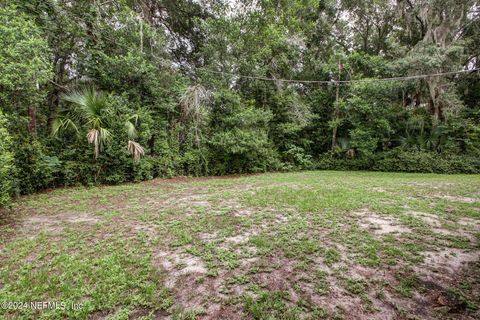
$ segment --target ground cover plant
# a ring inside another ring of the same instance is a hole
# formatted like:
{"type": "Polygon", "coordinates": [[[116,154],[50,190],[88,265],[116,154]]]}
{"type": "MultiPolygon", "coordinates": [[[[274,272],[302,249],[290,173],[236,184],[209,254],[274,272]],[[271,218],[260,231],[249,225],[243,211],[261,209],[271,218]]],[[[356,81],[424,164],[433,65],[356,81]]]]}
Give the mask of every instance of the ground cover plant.
{"type": "Polygon", "coordinates": [[[60,301],[67,304],[63,309],[1,308],[1,317],[7,319],[219,319],[477,319],[480,315],[480,180],[478,175],[448,175],[405,173],[307,171],[296,173],[279,173],[230,177],[158,179],[140,183],[105,186],[65,188],[23,197],[14,202],[12,211],[2,210],[0,232],[0,301],[60,301]]]}

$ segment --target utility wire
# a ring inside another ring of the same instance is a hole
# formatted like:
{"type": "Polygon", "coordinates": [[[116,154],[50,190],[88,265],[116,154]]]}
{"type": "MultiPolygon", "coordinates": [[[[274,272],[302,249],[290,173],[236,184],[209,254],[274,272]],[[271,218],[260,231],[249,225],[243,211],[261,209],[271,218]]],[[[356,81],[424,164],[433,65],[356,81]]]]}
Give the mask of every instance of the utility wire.
{"type": "Polygon", "coordinates": [[[355,83],[373,81],[403,81],[410,80],[427,78],[431,77],[452,75],[464,73],[473,72],[480,70],[480,68],[447,72],[440,73],[426,74],[399,77],[379,78],[358,79],[352,80],[304,80],[272,78],[260,76],[253,76],[243,75],[220,71],[216,71],[209,69],[203,68],[202,70],[207,72],[241,78],[258,80],[271,81],[275,81],[291,83],[307,83],[330,84],[340,83],[342,84],[355,83]]]}
{"type": "MultiPolygon", "coordinates": [[[[365,82],[372,81],[405,81],[417,79],[421,79],[438,76],[445,76],[479,71],[480,68],[476,68],[468,70],[463,70],[439,73],[407,76],[398,77],[380,78],[371,78],[348,80],[311,80],[271,78],[267,77],[259,76],[251,76],[232,73],[220,71],[216,71],[211,69],[205,68],[201,68],[201,70],[212,73],[225,75],[235,77],[249,79],[268,81],[275,81],[289,83],[301,83],[324,84],[344,84],[365,82]]],[[[78,18],[74,16],[70,16],[69,18],[76,21],[77,23],[84,22],[81,18],[78,18]]],[[[114,43],[128,50],[130,47],[118,42],[114,43]]],[[[106,37],[111,41],[114,39],[106,37]]],[[[57,86],[59,84],[53,83],[57,86]]]]}

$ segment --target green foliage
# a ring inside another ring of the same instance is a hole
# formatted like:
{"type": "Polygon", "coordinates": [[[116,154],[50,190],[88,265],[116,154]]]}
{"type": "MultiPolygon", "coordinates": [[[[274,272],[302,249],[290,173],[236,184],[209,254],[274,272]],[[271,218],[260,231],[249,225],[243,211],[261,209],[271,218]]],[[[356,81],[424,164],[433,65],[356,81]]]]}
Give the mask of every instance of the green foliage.
{"type": "Polygon", "coordinates": [[[13,191],[14,183],[14,173],[15,169],[13,160],[13,154],[11,151],[12,146],[12,142],[7,130],[6,131],[5,124],[6,122],[3,114],[0,109],[0,207],[7,205],[9,201],[13,191]]]}
{"type": "Polygon", "coordinates": [[[392,151],[378,153],[369,157],[365,157],[356,159],[340,158],[336,158],[329,155],[322,156],[316,163],[316,168],[328,170],[369,170],[391,172],[414,172],[437,173],[447,173],[451,174],[460,173],[480,173],[480,161],[478,157],[474,156],[448,154],[444,155],[432,152],[406,151],[396,149],[392,151]]]}
{"type": "MultiPolygon", "coordinates": [[[[87,131],[87,141],[94,146],[94,156],[96,160],[100,153],[104,148],[112,139],[112,135],[111,128],[119,122],[123,123],[123,128],[128,139],[128,149],[136,161],[144,154],[144,149],[137,143],[133,141],[137,136],[136,125],[138,121],[138,114],[129,115],[122,112],[121,108],[113,108],[109,105],[109,97],[91,87],[79,91],[74,91],[69,94],[64,96],[65,100],[75,105],[70,109],[66,116],[57,119],[53,125],[53,135],[58,136],[60,130],[72,129],[77,133],[82,129],[87,131]]],[[[114,103],[118,101],[114,97],[110,99],[114,103]]],[[[123,102],[119,101],[120,105],[123,102]]]]}
{"type": "Polygon", "coordinates": [[[47,44],[44,40],[40,31],[31,18],[19,11],[12,5],[2,5],[0,8],[0,32],[2,43],[0,50],[0,85],[3,90],[15,91],[21,89],[23,90],[27,88],[33,90],[38,83],[44,83],[50,74],[48,70],[48,58],[49,50],[47,44]]]}
{"type": "Polygon", "coordinates": [[[245,310],[250,314],[253,319],[280,319],[285,320],[294,319],[298,319],[301,310],[297,307],[289,307],[285,301],[288,297],[288,293],[280,291],[273,292],[265,291],[266,292],[261,292],[258,298],[247,297],[245,301],[245,310]]]}
{"type": "Polygon", "coordinates": [[[222,91],[216,97],[211,118],[211,123],[212,133],[209,142],[211,149],[210,155],[213,173],[219,174],[253,172],[260,172],[275,168],[278,162],[267,134],[268,124],[272,117],[270,112],[257,109],[252,103],[243,101],[240,96],[231,93],[227,91],[222,91]]]}
{"type": "Polygon", "coordinates": [[[283,169],[309,169],[313,167],[312,156],[306,152],[304,148],[294,145],[286,145],[286,151],[283,152],[283,157],[286,161],[287,165],[283,165],[283,169]]]}
{"type": "Polygon", "coordinates": [[[208,174],[208,159],[207,157],[208,149],[204,148],[197,149],[193,148],[184,153],[181,158],[182,168],[182,172],[188,175],[192,175],[196,176],[208,174]]]}
{"type": "Polygon", "coordinates": [[[18,137],[16,142],[17,144],[14,150],[15,154],[15,165],[17,169],[17,182],[20,193],[24,194],[54,186],[58,180],[60,171],[62,167],[62,163],[57,156],[50,156],[40,141],[30,138],[22,138],[18,137]]]}
{"type": "Polygon", "coordinates": [[[375,138],[373,132],[369,130],[363,130],[358,128],[350,131],[350,145],[357,150],[359,155],[363,157],[367,156],[367,157],[372,155],[376,149],[378,144],[378,139],[375,138]]]}
{"type": "Polygon", "coordinates": [[[208,175],[316,168],[424,172],[478,172],[477,158],[480,154],[480,133],[478,105],[478,73],[404,81],[378,81],[382,78],[449,71],[479,64],[474,58],[478,49],[478,25],[467,12],[472,3],[453,6],[450,0],[416,3],[410,7],[386,1],[343,2],[309,1],[241,3],[240,8],[227,1],[206,6],[191,0],[138,3],[134,1],[114,2],[13,1],[0,7],[0,104],[8,122],[3,124],[16,146],[12,149],[16,170],[15,181],[4,188],[9,192],[30,193],[45,188],[67,185],[108,183],[113,184],[179,175],[208,175]],[[440,20],[436,14],[439,4],[446,4],[449,13],[440,20]],[[462,24],[466,29],[454,42],[452,36],[462,24]],[[355,83],[336,85],[335,80],[362,80],[355,83]],[[424,12],[425,25],[412,17],[424,12]],[[303,84],[279,79],[305,79],[303,84]],[[312,82],[319,80],[330,82],[317,85],[312,82]],[[240,78],[229,73],[250,76],[240,78]],[[334,128],[336,145],[332,147],[334,128]]]}
{"type": "Polygon", "coordinates": [[[39,86],[43,84],[50,78],[51,74],[49,66],[49,57],[50,51],[40,29],[30,17],[20,11],[12,4],[0,6],[0,41],[2,44],[0,47],[0,103],[5,112],[14,112],[18,115],[22,116],[26,116],[27,107],[35,104],[41,101],[46,92],[39,90],[39,86]]]}
{"type": "Polygon", "coordinates": [[[381,171],[421,172],[446,173],[480,173],[480,159],[474,156],[449,154],[445,155],[440,155],[436,153],[428,152],[404,152],[395,150],[395,151],[380,154],[376,156],[375,163],[371,169],[381,171]]]}

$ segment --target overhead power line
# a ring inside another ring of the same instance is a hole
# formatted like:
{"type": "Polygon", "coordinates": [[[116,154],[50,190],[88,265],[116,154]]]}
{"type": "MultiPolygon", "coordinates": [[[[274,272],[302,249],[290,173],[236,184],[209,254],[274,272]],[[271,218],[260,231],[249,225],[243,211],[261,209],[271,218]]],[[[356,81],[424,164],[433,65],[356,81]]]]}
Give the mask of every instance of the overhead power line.
{"type": "Polygon", "coordinates": [[[402,81],[420,79],[439,76],[445,76],[473,72],[480,70],[480,68],[474,68],[476,69],[463,70],[447,72],[428,74],[415,75],[407,76],[396,77],[380,78],[371,78],[348,80],[311,80],[289,79],[274,78],[259,76],[254,76],[244,75],[208,69],[202,69],[205,71],[212,73],[220,74],[235,77],[249,79],[269,81],[283,82],[290,83],[305,83],[328,84],[332,84],[339,83],[343,84],[363,82],[372,81],[402,81]]]}

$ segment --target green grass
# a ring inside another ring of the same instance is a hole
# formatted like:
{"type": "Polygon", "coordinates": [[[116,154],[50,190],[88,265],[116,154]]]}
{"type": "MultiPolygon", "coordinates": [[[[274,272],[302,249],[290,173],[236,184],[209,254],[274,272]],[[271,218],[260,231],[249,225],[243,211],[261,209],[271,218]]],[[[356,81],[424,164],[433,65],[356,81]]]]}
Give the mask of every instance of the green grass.
{"type": "Polygon", "coordinates": [[[267,174],[228,179],[197,179],[161,180],[107,187],[67,188],[20,198],[14,205],[13,211],[3,213],[0,237],[0,302],[60,301],[66,305],[61,309],[0,309],[0,317],[8,319],[86,319],[92,317],[119,319],[137,318],[150,319],[169,315],[173,319],[196,319],[206,315],[260,319],[286,319],[355,318],[359,313],[375,315],[379,306],[393,303],[395,316],[415,317],[419,306],[412,297],[417,293],[427,296],[442,292],[460,304],[441,309],[434,305],[421,306],[433,317],[442,317],[450,308],[465,315],[471,315],[478,310],[479,300],[475,294],[480,288],[480,279],[470,275],[478,273],[478,260],[480,244],[480,177],[476,175],[448,175],[317,171],[313,172],[267,174]],[[460,260],[457,264],[449,265],[445,254],[460,260]],[[438,257],[426,265],[426,257],[438,257]]]}

